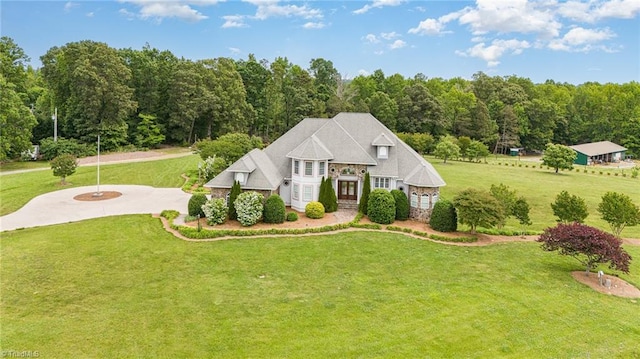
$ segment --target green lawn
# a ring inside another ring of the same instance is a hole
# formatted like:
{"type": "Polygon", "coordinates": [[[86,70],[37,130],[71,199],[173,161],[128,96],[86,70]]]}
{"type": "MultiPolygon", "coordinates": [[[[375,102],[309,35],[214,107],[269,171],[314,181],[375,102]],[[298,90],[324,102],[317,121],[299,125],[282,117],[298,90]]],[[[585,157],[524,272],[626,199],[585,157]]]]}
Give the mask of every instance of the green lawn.
{"type": "MultiPolygon", "coordinates": [[[[637,301],[600,294],[572,279],[569,271],[582,269],[576,260],[540,250],[537,243],[512,243],[482,247],[449,246],[393,234],[374,232],[355,232],[322,236],[245,239],[200,243],[180,241],[163,230],[158,220],[145,215],[106,218],[3,233],[1,240],[2,250],[1,305],[2,349],[39,351],[41,357],[252,357],[256,358],[359,357],[571,358],[630,358],[640,356],[640,305],[637,301]]],[[[640,286],[640,260],[632,262],[631,275],[621,277],[640,286]]],[[[640,246],[626,248],[634,258],[640,258],[640,246]]]]}
{"type": "MultiPolygon", "coordinates": [[[[52,171],[39,171],[5,175],[0,177],[0,216],[16,211],[34,197],[41,194],[65,188],[91,185],[95,185],[97,181],[97,169],[94,165],[86,167],[78,167],[76,173],[67,178],[68,186],[61,186],[59,178],[53,176],[52,171]]],[[[197,163],[202,159],[197,155],[169,159],[153,161],[116,164],[102,164],[100,168],[100,184],[120,184],[147,185],[155,187],[180,187],[184,180],[180,175],[197,167],[197,163]]]]}
{"type": "MultiPolygon", "coordinates": [[[[541,230],[547,227],[555,225],[555,219],[550,205],[560,191],[565,190],[585,199],[590,214],[586,220],[586,224],[598,227],[609,232],[609,226],[605,221],[601,220],[597,208],[603,194],[608,191],[613,191],[627,194],[636,204],[640,206],[640,178],[625,177],[610,175],[603,175],[579,172],[563,172],[556,174],[551,170],[530,167],[525,169],[524,164],[533,165],[522,161],[523,167],[515,167],[502,165],[449,161],[445,164],[439,159],[427,157],[448,184],[440,190],[443,198],[452,199],[460,191],[470,187],[474,187],[489,190],[492,184],[504,183],[526,198],[531,208],[530,216],[533,224],[530,228],[536,230],[541,230]]],[[[622,233],[622,237],[640,238],[640,226],[626,228],[622,233]]],[[[516,229],[520,227],[515,220],[511,220],[506,228],[516,229]]]]}

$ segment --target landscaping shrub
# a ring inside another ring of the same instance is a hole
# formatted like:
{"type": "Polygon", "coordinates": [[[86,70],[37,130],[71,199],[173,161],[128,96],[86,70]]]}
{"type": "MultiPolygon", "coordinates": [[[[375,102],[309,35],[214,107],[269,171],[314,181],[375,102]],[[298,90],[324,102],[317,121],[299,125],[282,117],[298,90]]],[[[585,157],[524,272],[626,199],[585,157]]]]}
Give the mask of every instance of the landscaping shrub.
{"type": "Polygon", "coordinates": [[[383,189],[376,189],[370,192],[367,207],[367,214],[370,220],[373,222],[381,224],[390,224],[394,222],[396,214],[395,203],[395,199],[391,193],[383,189]]]}
{"type": "Polygon", "coordinates": [[[235,206],[235,201],[237,198],[242,192],[239,181],[234,181],[234,183],[232,187],[230,192],[228,205],[229,209],[228,208],[229,219],[233,220],[237,220],[237,214],[235,206]]]}
{"type": "Polygon", "coordinates": [[[362,193],[360,199],[359,208],[359,212],[363,213],[364,214],[368,213],[368,206],[369,196],[371,191],[370,178],[369,172],[366,172],[364,179],[362,193]]]}
{"type": "Polygon", "coordinates": [[[201,207],[208,201],[206,195],[202,193],[197,193],[192,195],[188,203],[188,215],[192,216],[196,216],[200,215],[201,218],[206,216],[205,215],[201,207]]]}
{"type": "Polygon", "coordinates": [[[252,191],[240,193],[234,203],[235,208],[237,215],[237,220],[244,226],[251,226],[258,222],[262,215],[263,211],[263,204],[264,196],[258,192],[252,191]]]}
{"type": "Polygon", "coordinates": [[[395,218],[397,220],[407,220],[409,217],[410,208],[409,203],[407,196],[402,190],[395,189],[390,192],[394,198],[395,202],[395,211],[396,209],[395,218]]]}
{"type": "Polygon", "coordinates": [[[40,141],[40,153],[43,159],[50,160],[62,154],[71,154],[77,157],[84,157],[94,155],[96,154],[96,148],[92,145],[78,143],[75,139],[66,139],[59,136],[56,142],[53,138],[47,138],[40,141]]]}
{"type": "Polygon", "coordinates": [[[325,207],[325,213],[329,213],[337,211],[338,207],[337,198],[336,193],[333,187],[331,178],[329,176],[325,181],[325,198],[326,204],[322,202],[325,207]]]}
{"type": "Polygon", "coordinates": [[[172,221],[174,219],[178,217],[180,213],[176,210],[163,210],[160,215],[168,220],[172,221]]]}
{"type": "Polygon", "coordinates": [[[207,220],[207,224],[212,225],[221,224],[225,222],[227,217],[228,211],[226,204],[224,199],[220,198],[216,198],[207,201],[202,207],[203,212],[207,220]]]}
{"type": "Polygon", "coordinates": [[[293,222],[298,220],[298,214],[295,212],[288,212],[286,216],[286,221],[293,222]]]}
{"type": "Polygon", "coordinates": [[[264,205],[263,220],[266,223],[284,223],[285,219],[286,210],[284,202],[280,196],[276,194],[272,194],[272,195],[268,197],[264,205]]]}
{"type": "Polygon", "coordinates": [[[325,213],[325,210],[323,206],[320,202],[313,201],[313,202],[308,203],[305,208],[305,213],[308,218],[317,219],[319,219],[323,217],[325,213]]]}
{"type": "Polygon", "coordinates": [[[455,232],[457,229],[457,216],[455,208],[452,202],[447,200],[438,200],[433,209],[430,220],[430,226],[435,230],[442,232],[455,232]]]}
{"type": "Polygon", "coordinates": [[[53,175],[61,178],[61,184],[66,184],[65,179],[69,176],[75,173],[78,164],[74,155],[65,153],[54,158],[50,163],[50,165],[53,171],[53,175]]]}

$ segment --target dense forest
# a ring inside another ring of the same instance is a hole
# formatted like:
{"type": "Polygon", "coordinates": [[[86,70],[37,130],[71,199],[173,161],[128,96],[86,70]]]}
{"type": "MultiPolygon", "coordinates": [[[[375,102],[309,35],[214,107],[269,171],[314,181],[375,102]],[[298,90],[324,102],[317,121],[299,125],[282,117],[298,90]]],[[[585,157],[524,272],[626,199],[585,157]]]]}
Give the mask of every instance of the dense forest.
{"type": "Polygon", "coordinates": [[[58,135],[82,143],[94,143],[100,133],[104,150],[114,150],[121,147],[151,147],[159,143],[190,144],[198,140],[238,132],[260,137],[268,144],[306,117],[330,117],[342,111],[370,112],[392,130],[401,133],[422,133],[434,140],[446,135],[481,141],[495,153],[504,153],[511,147],[521,147],[529,151],[541,151],[548,142],[568,145],[603,140],[609,140],[628,147],[628,153],[640,157],[640,84],[634,81],[623,84],[586,83],[578,85],[548,81],[538,84],[516,75],[501,77],[478,72],[469,80],[461,78],[432,78],[420,73],[409,79],[399,74],[385,75],[382,70],[345,80],[330,60],[319,58],[311,60],[307,69],[292,63],[285,57],[258,60],[251,54],[245,61],[222,58],[194,61],[174,56],[171,52],[145,46],[141,50],[112,48],[105,43],[82,41],[51,48],[41,56],[42,68],[34,69],[29,65],[30,57],[10,38],[2,36],[0,43],[2,95],[0,99],[0,160],[15,158],[33,143],[37,144],[53,136],[53,113],[57,107],[58,135]]]}

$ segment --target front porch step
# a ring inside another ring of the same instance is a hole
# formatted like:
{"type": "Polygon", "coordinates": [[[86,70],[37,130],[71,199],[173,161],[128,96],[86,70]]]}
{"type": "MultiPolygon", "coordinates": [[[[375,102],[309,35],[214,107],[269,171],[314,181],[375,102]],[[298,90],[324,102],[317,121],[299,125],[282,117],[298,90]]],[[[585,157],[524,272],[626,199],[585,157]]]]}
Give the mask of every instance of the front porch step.
{"type": "Polygon", "coordinates": [[[354,202],[338,202],[338,208],[343,209],[358,209],[358,203],[354,202]]]}

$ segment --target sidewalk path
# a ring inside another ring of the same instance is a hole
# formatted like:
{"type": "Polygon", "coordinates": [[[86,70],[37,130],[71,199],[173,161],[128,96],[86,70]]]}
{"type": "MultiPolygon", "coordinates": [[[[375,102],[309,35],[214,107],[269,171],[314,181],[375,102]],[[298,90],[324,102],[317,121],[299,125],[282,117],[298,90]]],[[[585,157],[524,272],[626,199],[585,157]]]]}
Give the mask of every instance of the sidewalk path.
{"type": "Polygon", "coordinates": [[[128,214],[146,214],[159,213],[163,210],[170,209],[185,213],[187,209],[190,194],[184,192],[179,188],[156,188],[148,186],[128,185],[101,185],[100,191],[116,191],[123,194],[119,197],[107,200],[91,201],[83,201],[73,200],[76,195],[95,192],[96,186],[88,186],[73,188],[47,193],[34,198],[16,212],[0,217],[0,231],[4,231],[71,222],[100,217],[128,214]]]}

